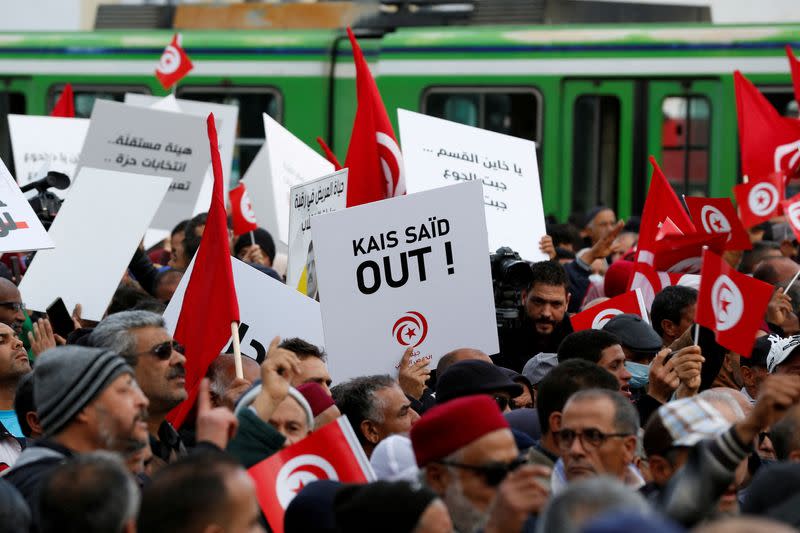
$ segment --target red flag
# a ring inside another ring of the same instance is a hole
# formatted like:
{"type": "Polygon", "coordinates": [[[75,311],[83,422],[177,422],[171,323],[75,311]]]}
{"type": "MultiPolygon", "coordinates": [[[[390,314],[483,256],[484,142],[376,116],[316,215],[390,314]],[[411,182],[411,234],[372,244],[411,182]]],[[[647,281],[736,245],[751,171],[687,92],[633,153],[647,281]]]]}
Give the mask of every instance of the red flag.
{"type": "Polygon", "coordinates": [[[335,421],[314,432],[304,439],[284,449],[247,470],[256,485],[256,493],[261,509],[274,533],[284,533],[284,513],[290,502],[303,487],[314,481],[328,479],[348,483],[366,483],[375,479],[368,460],[354,433],[350,424],[345,416],[341,416],[335,421]]]}
{"type": "Polygon", "coordinates": [[[613,317],[620,314],[634,314],[642,317],[644,321],[649,323],[648,313],[642,293],[640,289],[635,290],[624,293],[599,304],[593,306],[571,317],[570,322],[574,331],[578,331],[588,329],[602,329],[605,324],[613,317]]]}
{"type": "Polygon", "coordinates": [[[218,146],[217,134],[213,114],[209,114],[207,122],[214,182],[210,208],[199,248],[194,258],[192,271],[185,292],[174,336],[177,341],[184,345],[186,352],[186,388],[189,394],[187,399],[170,412],[168,419],[175,426],[179,428],[195,401],[199,384],[211,363],[222,351],[231,335],[231,322],[239,322],[239,308],[233,279],[223,187],[223,175],[218,146]]]}
{"type": "Polygon", "coordinates": [[[229,193],[234,231],[234,235],[237,236],[256,230],[258,227],[255,215],[250,198],[244,183],[240,182],[238,186],[230,190],[229,193]]]}
{"type": "Polygon", "coordinates": [[[402,156],[390,121],[375,82],[352,31],[348,27],[347,31],[351,43],[356,70],[357,97],[358,104],[345,163],[345,167],[349,168],[348,181],[347,206],[350,207],[405,194],[405,183],[402,156]]]}
{"type": "Polygon", "coordinates": [[[50,116],[54,117],[75,118],[74,98],[73,91],[71,84],[67,83],[51,111],[50,116]]]}
{"type": "Polygon", "coordinates": [[[640,262],[635,262],[633,274],[631,277],[630,286],[631,290],[640,289],[642,294],[646,309],[649,311],[652,305],[655,295],[665,288],[674,285],[689,286],[695,288],[699,287],[699,276],[695,274],[671,273],[656,271],[651,265],[640,262]]]}
{"type": "Polygon", "coordinates": [[[794,54],[790,45],[785,45],[786,53],[789,60],[794,89],[795,99],[800,106],[800,60],[798,60],[794,54]]]}
{"type": "Polygon", "coordinates": [[[752,180],[747,183],[734,186],[733,190],[739,209],[739,216],[745,228],[751,228],[780,214],[781,202],[784,198],[785,176],[780,173],[774,173],[761,180],[752,180]]]}
{"type": "Polygon", "coordinates": [[[692,219],[698,230],[702,230],[709,234],[728,234],[725,250],[749,250],[753,248],[748,234],[737,215],[734,206],[729,198],[718,198],[684,197],[687,206],[692,219]]]}
{"type": "Polygon", "coordinates": [[[796,177],[800,169],[800,120],[781,116],[757,88],[737,70],[734,74],[736,94],[742,173],[752,179],[762,179],[775,172],[784,171],[789,179],[796,177]]]}
{"type": "Polygon", "coordinates": [[[323,151],[327,160],[334,165],[336,171],[343,169],[336,156],[327,144],[322,137],[317,137],[317,143],[319,144],[323,151]]]}
{"type": "Polygon", "coordinates": [[[697,304],[696,323],[714,331],[719,344],[745,357],[750,357],[756,334],[764,319],[764,315],[775,288],[769,284],[740,273],[733,269],[719,256],[707,250],[704,254],[699,294],[697,304]]]}
{"type": "Polygon", "coordinates": [[[800,240],[800,194],[798,194],[789,199],[782,201],[783,210],[790,225],[797,239],[800,240]]]}
{"type": "Polygon", "coordinates": [[[727,235],[719,234],[711,237],[705,233],[698,232],[687,235],[670,235],[656,242],[654,248],[653,257],[653,267],[659,271],[674,273],[696,274],[700,272],[702,257],[703,247],[708,246],[710,250],[716,253],[722,253],[727,239],[727,235]]]}
{"type": "Polygon", "coordinates": [[[653,265],[653,256],[655,244],[660,230],[668,218],[671,224],[684,234],[696,233],[696,229],[680,201],[656,162],[655,158],[651,156],[649,161],[653,167],[653,172],[649,189],[641,219],[637,256],[637,260],[653,265]]]}
{"type": "Polygon", "coordinates": [[[173,36],[172,40],[162,54],[156,69],[154,73],[164,89],[168,90],[191,71],[194,66],[185,51],[181,46],[181,35],[178,33],[173,36]]]}

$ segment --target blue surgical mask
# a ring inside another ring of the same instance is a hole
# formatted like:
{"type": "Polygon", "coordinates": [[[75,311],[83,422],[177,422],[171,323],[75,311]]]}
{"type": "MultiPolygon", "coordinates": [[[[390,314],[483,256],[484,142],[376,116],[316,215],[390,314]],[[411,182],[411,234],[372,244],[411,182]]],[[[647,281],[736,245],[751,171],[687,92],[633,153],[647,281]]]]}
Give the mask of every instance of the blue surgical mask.
{"type": "Polygon", "coordinates": [[[625,367],[632,376],[629,383],[631,389],[643,389],[647,387],[650,367],[646,365],[629,361],[625,361],[625,367]]]}

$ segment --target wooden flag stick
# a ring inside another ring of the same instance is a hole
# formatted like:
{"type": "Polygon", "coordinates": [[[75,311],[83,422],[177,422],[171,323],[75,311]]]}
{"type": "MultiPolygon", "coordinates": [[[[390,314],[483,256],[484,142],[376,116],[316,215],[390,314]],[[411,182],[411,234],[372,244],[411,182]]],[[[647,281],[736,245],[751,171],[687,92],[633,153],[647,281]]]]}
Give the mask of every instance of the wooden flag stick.
{"type": "Polygon", "coordinates": [[[784,290],[784,294],[787,294],[789,290],[792,286],[797,280],[800,275],[800,270],[798,270],[798,271],[791,280],[784,290]]]}
{"type": "Polygon", "coordinates": [[[695,323],[694,343],[695,346],[698,346],[699,338],[699,324],[695,323]]]}
{"type": "Polygon", "coordinates": [[[252,230],[249,232],[250,234],[251,245],[256,245],[256,243],[254,237],[254,231],[252,230]]]}
{"type": "Polygon", "coordinates": [[[240,348],[240,341],[238,327],[238,323],[234,321],[235,322],[231,322],[231,332],[233,341],[233,345],[235,368],[236,377],[240,379],[244,379],[243,373],[242,358],[240,348]]]}

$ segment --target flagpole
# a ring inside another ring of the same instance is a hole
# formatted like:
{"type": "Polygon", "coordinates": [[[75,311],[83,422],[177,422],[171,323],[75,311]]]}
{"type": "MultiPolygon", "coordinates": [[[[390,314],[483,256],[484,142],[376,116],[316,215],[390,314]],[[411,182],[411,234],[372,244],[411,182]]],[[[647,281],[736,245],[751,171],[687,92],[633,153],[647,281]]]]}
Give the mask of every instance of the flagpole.
{"type": "Polygon", "coordinates": [[[699,324],[695,322],[694,344],[696,346],[698,346],[699,338],[699,324]]]}
{"type": "Polygon", "coordinates": [[[256,245],[256,243],[254,239],[254,231],[252,230],[249,232],[250,234],[251,245],[254,246],[256,245]]]}
{"type": "Polygon", "coordinates": [[[238,323],[234,321],[231,324],[231,331],[233,343],[234,360],[236,377],[240,379],[244,379],[243,372],[242,358],[240,348],[240,341],[238,327],[238,323]]]}
{"type": "Polygon", "coordinates": [[[784,294],[787,294],[789,290],[792,286],[797,280],[800,275],[800,270],[798,270],[798,271],[791,280],[784,290],[784,294]]]}

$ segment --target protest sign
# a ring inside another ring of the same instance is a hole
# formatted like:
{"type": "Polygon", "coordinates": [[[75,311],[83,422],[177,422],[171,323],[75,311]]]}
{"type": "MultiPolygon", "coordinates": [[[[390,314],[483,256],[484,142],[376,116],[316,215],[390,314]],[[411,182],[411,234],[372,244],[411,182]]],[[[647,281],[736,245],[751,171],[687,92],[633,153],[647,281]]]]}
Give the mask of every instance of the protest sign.
{"type": "Polygon", "coordinates": [[[538,242],[546,232],[537,160],[534,142],[399,109],[398,114],[407,192],[414,193],[465,181],[477,181],[482,183],[490,250],[493,251],[502,246],[509,246],[527,260],[537,261],[550,259],[539,250],[538,242]]]}
{"type": "Polygon", "coordinates": [[[90,320],[101,319],[140,240],[170,187],[170,180],[164,177],[148,176],[85,167],[80,169],[69,196],[65,201],[48,233],[57,247],[53,250],[44,250],[37,253],[20,284],[20,289],[29,308],[42,313],[57,298],[61,296],[69,309],[80,303],[83,309],[83,318],[90,320]],[[92,254],[91,265],[85,265],[87,253],[87,228],[91,228],[91,237],[94,242],[102,243],[102,253],[92,254]]]}
{"type": "MultiPolygon", "coordinates": [[[[77,163],[89,126],[89,119],[40,116],[16,115],[8,115],[9,130],[14,156],[14,164],[17,181],[21,186],[44,177],[48,171],[63,172],[73,181],[77,163]]],[[[61,198],[66,196],[66,190],[51,189],[51,191],[61,198]]]]}
{"type": "Polygon", "coordinates": [[[203,118],[185,114],[142,108],[99,99],[94,105],[91,121],[79,163],[79,167],[88,167],[134,174],[157,175],[173,179],[168,192],[150,225],[154,228],[169,231],[179,222],[192,216],[210,161],[205,122],[203,118]]]}
{"type": "Polygon", "coordinates": [[[37,250],[53,248],[54,244],[3,162],[0,160],[0,253],[37,250]]]}
{"type": "MultiPolygon", "coordinates": [[[[324,343],[319,303],[301,294],[268,275],[237,259],[232,257],[232,267],[236,292],[239,304],[240,322],[239,330],[242,354],[263,362],[270,342],[276,335],[284,338],[299,337],[321,347],[324,343]]],[[[170,333],[174,333],[186,288],[194,265],[193,261],[184,275],[163,315],[170,333]]],[[[225,351],[232,352],[230,340],[225,351]]]]}
{"type": "Polygon", "coordinates": [[[312,216],[336,211],[346,208],[348,170],[344,169],[333,174],[291,188],[290,204],[287,276],[287,286],[296,288],[311,298],[317,298],[317,285],[315,280],[309,280],[307,264],[314,258],[310,229],[312,216]]]}
{"type": "Polygon", "coordinates": [[[469,346],[491,354],[499,351],[481,183],[470,182],[368,204],[314,217],[311,227],[318,283],[329,366],[335,381],[357,376],[394,372],[406,348],[413,348],[412,362],[427,357],[433,368],[442,355],[460,346],[469,346]]]}
{"type": "Polygon", "coordinates": [[[287,245],[289,238],[289,211],[291,187],[334,172],[334,166],[265,113],[263,116],[266,140],[243,179],[247,186],[256,216],[262,226],[269,231],[275,240],[287,245]]]}

